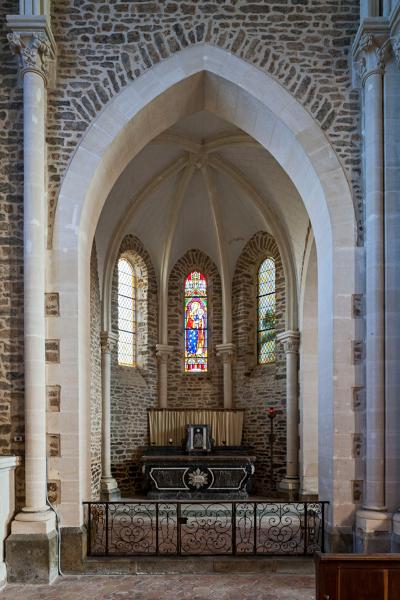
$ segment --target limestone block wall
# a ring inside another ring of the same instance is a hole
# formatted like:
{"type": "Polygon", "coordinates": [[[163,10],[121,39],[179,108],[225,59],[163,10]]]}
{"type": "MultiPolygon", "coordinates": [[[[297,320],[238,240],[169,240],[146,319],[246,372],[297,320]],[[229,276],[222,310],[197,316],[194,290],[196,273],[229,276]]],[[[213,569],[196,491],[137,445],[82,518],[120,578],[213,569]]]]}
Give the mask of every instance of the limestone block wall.
{"type": "Polygon", "coordinates": [[[198,2],[181,0],[125,1],[58,0],[52,3],[52,25],[58,49],[57,87],[49,95],[49,111],[47,136],[49,155],[49,225],[51,230],[60,182],[77,143],[107,102],[123,88],[157,63],[191,45],[205,43],[218,46],[252,64],[273,77],[292,94],[312,115],[325,132],[352,182],[360,236],[362,232],[362,210],[359,183],[360,159],[359,104],[358,93],[352,89],[348,63],[348,51],[359,22],[359,0],[313,2],[306,0],[274,0],[270,2],[250,2],[246,0],[198,2]]]}
{"type": "Polygon", "coordinates": [[[286,365],[284,351],[279,343],[276,347],[276,363],[257,365],[257,273],[261,262],[269,256],[275,260],[276,274],[276,329],[278,334],[285,330],[285,280],[279,251],[273,238],[267,232],[258,232],[247,243],[238,259],[233,280],[233,340],[237,348],[236,359],[233,370],[234,394],[235,407],[245,409],[245,417],[243,437],[243,443],[252,447],[257,455],[255,478],[255,491],[259,494],[267,494],[285,476],[286,446],[286,365]],[[274,422],[275,437],[274,448],[274,480],[272,486],[270,479],[270,450],[268,434],[270,430],[270,424],[266,409],[271,406],[278,410],[274,422]]]}
{"type": "Polygon", "coordinates": [[[91,402],[90,407],[91,455],[91,487],[92,499],[98,499],[100,490],[101,468],[101,442],[102,408],[101,369],[101,352],[100,343],[101,321],[101,308],[97,260],[96,245],[94,241],[91,254],[90,275],[90,317],[91,339],[90,347],[91,361],[91,402]]]}
{"type": "Polygon", "coordinates": [[[172,269],[169,280],[168,301],[168,344],[173,347],[173,353],[168,362],[168,407],[173,408],[219,408],[223,407],[222,370],[222,362],[216,357],[216,345],[222,343],[222,296],[220,276],[217,268],[210,258],[201,251],[196,249],[192,249],[179,259],[172,269]],[[208,373],[184,373],[184,285],[187,275],[194,270],[198,270],[204,274],[207,280],[208,303],[208,373]]]}
{"type": "MultiPolygon", "coordinates": [[[[139,266],[141,270],[140,280],[139,301],[142,305],[140,313],[141,317],[138,328],[140,360],[137,367],[133,367],[118,365],[117,347],[112,354],[111,381],[111,452],[112,472],[117,481],[123,497],[142,493],[142,475],[139,460],[141,448],[149,443],[147,410],[157,406],[157,364],[155,353],[158,332],[157,315],[158,311],[157,296],[157,282],[154,269],[149,255],[138,238],[128,234],[124,239],[120,247],[119,256],[124,255],[131,259],[134,264],[139,266]]],[[[112,299],[112,330],[118,332],[118,275],[116,266],[113,276],[112,299]]]]}
{"type": "MultiPolygon", "coordinates": [[[[0,326],[1,333],[0,340],[0,455],[24,455],[24,373],[23,350],[23,161],[23,131],[22,90],[17,88],[17,72],[14,58],[8,49],[6,38],[5,15],[18,12],[18,0],[4,0],[0,5],[0,166],[0,326]]],[[[17,468],[17,506],[22,506],[24,499],[24,477],[23,466],[17,468]]]]}

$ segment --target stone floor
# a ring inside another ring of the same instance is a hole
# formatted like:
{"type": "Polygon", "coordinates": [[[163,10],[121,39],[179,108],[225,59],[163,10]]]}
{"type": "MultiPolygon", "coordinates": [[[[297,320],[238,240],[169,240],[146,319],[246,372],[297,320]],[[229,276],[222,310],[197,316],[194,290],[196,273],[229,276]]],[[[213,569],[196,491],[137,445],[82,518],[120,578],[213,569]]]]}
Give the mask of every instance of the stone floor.
{"type": "Polygon", "coordinates": [[[119,576],[115,575],[99,576],[67,576],[58,578],[52,585],[24,585],[10,584],[0,592],[0,600],[73,600],[77,599],[86,600],[248,600],[315,600],[314,575],[269,573],[257,574],[236,574],[148,575],[119,576]]]}

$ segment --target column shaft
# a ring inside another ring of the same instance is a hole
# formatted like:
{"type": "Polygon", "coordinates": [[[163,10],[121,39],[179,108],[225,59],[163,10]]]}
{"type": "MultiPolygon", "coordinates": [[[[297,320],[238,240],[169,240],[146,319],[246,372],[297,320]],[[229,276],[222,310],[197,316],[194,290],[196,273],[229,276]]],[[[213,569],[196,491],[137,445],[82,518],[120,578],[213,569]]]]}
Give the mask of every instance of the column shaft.
{"type": "Polygon", "coordinates": [[[384,317],[384,221],[383,198],[383,140],[382,73],[374,72],[366,79],[364,87],[365,117],[365,140],[364,144],[365,160],[366,229],[366,422],[367,426],[366,451],[365,508],[376,510],[383,510],[385,506],[384,479],[385,463],[385,442],[384,435],[385,421],[384,354],[385,340],[384,317]]]}
{"type": "Polygon", "coordinates": [[[117,336],[111,332],[103,331],[101,334],[101,366],[102,388],[102,466],[101,489],[101,497],[105,500],[112,500],[120,498],[120,492],[116,480],[112,477],[111,462],[111,360],[112,356],[111,354],[117,340],[117,336]]]}
{"type": "Polygon", "coordinates": [[[286,409],[287,423],[286,421],[287,433],[286,468],[286,476],[281,482],[280,487],[291,492],[297,490],[299,486],[299,478],[298,456],[299,452],[298,411],[298,361],[299,341],[300,335],[298,331],[287,331],[277,336],[277,341],[283,343],[286,359],[286,409]]]}
{"type": "Polygon", "coordinates": [[[286,352],[286,374],[287,396],[287,468],[286,475],[288,479],[298,479],[298,356],[297,352],[286,352]]]}
{"type": "Polygon", "coordinates": [[[108,348],[107,350],[102,350],[101,359],[102,391],[102,478],[111,478],[111,405],[110,391],[111,383],[111,354],[108,348]]]}
{"type": "Polygon", "coordinates": [[[43,77],[34,71],[26,71],[23,78],[24,110],[24,349],[25,371],[25,461],[26,483],[26,511],[34,512],[47,510],[46,501],[46,407],[45,384],[45,319],[44,308],[45,286],[45,190],[44,183],[45,161],[44,125],[45,103],[45,89],[43,77]]]}

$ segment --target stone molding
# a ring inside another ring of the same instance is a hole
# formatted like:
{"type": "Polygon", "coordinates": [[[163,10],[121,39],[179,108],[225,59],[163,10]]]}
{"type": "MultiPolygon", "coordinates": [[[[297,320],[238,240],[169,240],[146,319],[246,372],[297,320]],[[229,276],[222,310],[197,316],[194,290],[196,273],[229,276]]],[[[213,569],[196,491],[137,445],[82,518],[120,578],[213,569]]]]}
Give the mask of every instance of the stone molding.
{"type": "Polygon", "coordinates": [[[400,4],[398,4],[393,13],[390,20],[390,39],[392,47],[393,54],[397,63],[400,69],[400,4]]]}
{"type": "Polygon", "coordinates": [[[42,77],[46,86],[54,87],[55,75],[55,63],[56,49],[55,42],[46,17],[28,17],[17,15],[9,15],[7,18],[7,24],[11,31],[7,36],[11,52],[17,56],[20,82],[22,82],[23,77],[26,72],[32,72],[36,73],[42,77]]]}
{"type": "Polygon", "coordinates": [[[277,335],[277,341],[282,343],[285,353],[293,353],[297,354],[299,351],[300,339],[300,335],[299,331],[291,330],[277,335]]]}
{"type": "Polygon", "coordinates": [[[156,344],[156,357],[162,362],[167,362],[174,349],[172,345],[164,344],[156,344]]]}
{"type": "Polygon", "coordinates": [[[106,331],[102,331],[100,334],[100,338],[101,350],[102,353],[111,353],[113,350],[118,340],[118,334],[117,334],[113,332],[106,331]]]}
{"type": "Polygon", "coordinates": [[[235,354],[236,348],[235,344],[231,343],[226,343],[224,344],[217,344],[216,347],[216,353],[217,357],[222,358],[222,361],[225,363],[231,362],[235,354]]]}

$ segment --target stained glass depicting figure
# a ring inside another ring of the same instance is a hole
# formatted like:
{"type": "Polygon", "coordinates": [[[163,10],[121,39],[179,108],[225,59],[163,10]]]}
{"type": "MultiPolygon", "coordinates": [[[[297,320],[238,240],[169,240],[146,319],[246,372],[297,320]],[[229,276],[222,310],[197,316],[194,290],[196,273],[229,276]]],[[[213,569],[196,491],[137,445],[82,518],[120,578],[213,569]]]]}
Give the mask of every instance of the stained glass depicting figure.
{"type": "Polygon", "coordinates": [[[204,275],[197,271],[193,271],[187,277],[185,283],[185,372],[203,372],[207,371],[207,286],[206,280],[204,275]]]}
{"type": "Polygon", "coordinates": [[[122,365],[135,366],[136,352],[136,342],[135,327],[136,323],[135,306],[135,280],[133,267],[129,261],[122,257],[118,262],[118,363],[122,365]]]}
{"type": "Polygon", "coordinates": [[[258,323],[257,327],[258,333],[258,364],[265,364],[274,362],[276,358],[276,304],[275,281],[275,261],[271,258],[266,258],[261,264],[258,273],[257,315],[258,323]]]}

